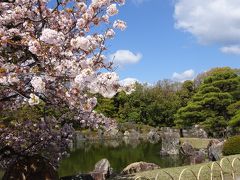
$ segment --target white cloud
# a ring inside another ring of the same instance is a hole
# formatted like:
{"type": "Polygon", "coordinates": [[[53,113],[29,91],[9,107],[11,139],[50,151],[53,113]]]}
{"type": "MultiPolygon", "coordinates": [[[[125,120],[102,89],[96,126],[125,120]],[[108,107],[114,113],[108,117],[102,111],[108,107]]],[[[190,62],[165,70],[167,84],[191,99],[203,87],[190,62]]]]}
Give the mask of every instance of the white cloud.
{"type": "Polygon", "coordinates": [[[240,44],[240,0],[178,0],[175,5],[175,11],[174,16],[176,21],[174,26],[178,29],[181,29],[185,31],[190,33],[196,37],[200,43],[207,44],[216,44],[222,46],[235,46],[240,44]]]}
{"type": "Polygon", "coordinates": [[[233,45],[231,46],[226,46],[221,48],[221,50],[223,53],[232,54],[240,55],[240,46],[238,45],[233,45]]]}
{"type": "Polygon", "coordinates": [[[139,62],[141,60],[142,56],[142,54],[141,53],[137,53],[135,54],[132,52],[128,50],[119,50],[117,51],[113,54],[109,55],[109,60],[114,62],[115,66],[116,65],[133,64],[139,62]]]}
{"type": "Polygon", "coordinates": [[[193,79],[195,74],[194,70],[190,69],[188,70],[187,70],[181,73],[174,72],[172,76],[172,79],[176,81],[183,82],[187,80],[191,80],[193,79]]]}
{"type": "Polygon", "coordinates": [[[136,79],[134,78],[126,78],[122,80],[119,82],[122,86],[127,86],[132,84],[136,82],[140,82],[136,79]]]}

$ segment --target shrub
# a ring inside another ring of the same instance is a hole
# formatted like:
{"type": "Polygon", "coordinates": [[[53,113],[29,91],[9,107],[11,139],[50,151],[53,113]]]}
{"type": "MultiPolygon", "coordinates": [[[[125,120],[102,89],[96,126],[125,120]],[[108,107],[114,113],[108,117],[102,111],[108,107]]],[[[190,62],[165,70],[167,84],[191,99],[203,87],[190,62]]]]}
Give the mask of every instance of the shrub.
{"type": "Polygon", "coordinates": [[[234,137],[230,137],[224,144],[223,151],[223,155],[229,155],[240,154],[240,136],[232,136],[234,137]]]}

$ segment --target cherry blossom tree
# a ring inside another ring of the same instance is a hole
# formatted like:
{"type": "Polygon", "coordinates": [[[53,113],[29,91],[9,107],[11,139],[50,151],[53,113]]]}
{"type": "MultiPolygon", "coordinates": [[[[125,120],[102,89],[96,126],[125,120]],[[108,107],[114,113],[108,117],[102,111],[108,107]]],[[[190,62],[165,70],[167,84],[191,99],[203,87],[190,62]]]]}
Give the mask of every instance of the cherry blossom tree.
{"type": "MultiPolygon", "coordinates": [[[[97,93],[110,98],[114,96],[119,90],[131,91],[131,87],[120,87],[118,82],[119,78],[117,74],[111,70],[113,63],[107,60],[103,53],[107,50],[106,42],[114,37],[116,29],[124,30],[127,27],[124,21],[113,18],[118,12],[118,8],[125,3],[125,0],[53,0],[50,2],[47,0],[4,0],[0,2],[0,111],[5,111],[17,109],[23,105],[36,106],[43,103],[46,109],[48,106],[67,107],[76,114],[73,119],[85,126],[97,127],[103,125],[108,128],[115,125],[115,122],[91,111],[97,103],[97,99],[93,95],[97,93]]],[[[0,133],[0,160],[2,167],[6,167],[19,157],[40,154],[49,158],[52,163],[56,165],[63,155],[66,154],[66,149],[72,138],[73,129],[70,123],[64,122],[64,118],[42,117],[39,121],[35,122],[28,120],[21,122],[17,122],[1,126],[0,133]]]]}

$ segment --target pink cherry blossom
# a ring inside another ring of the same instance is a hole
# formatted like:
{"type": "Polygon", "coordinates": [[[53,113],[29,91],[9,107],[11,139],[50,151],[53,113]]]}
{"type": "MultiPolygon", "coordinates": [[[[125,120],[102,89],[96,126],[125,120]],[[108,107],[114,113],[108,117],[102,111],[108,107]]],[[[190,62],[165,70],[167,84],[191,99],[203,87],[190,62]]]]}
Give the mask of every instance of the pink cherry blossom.
{"type": "MultiPolygon", "coordinates": [[[[69,113],[75,116],[68,119],[68,113],[63,113],[60,118],[52,117],[43,117],[36,122],[28,119],[22,122],[11,123],[7,124],[5,128],[0,128],[0,152],[0,166],[5,168],[17,159],[16,154],[19,156],[28,156],[45,153],[45,155],[55,166],[66,153],[66,150],[73,137],[73,129],[70,123],[77,122],[84,126],[90,126],[94,128],[110,128],[116,125],[115,121],[93,111],[97,103],[97,99],[93,96],[98,93],[106,97],[112,97],[120,90],[130,91],[119,85],[119,78],[115,72],[108,72],[113,70],[110,63],[106,61],[104,54],[107,49],[106,41],[114,37],[115,31],[110,27],[112,23],[109,17],[118,14],[117,6],[125,4],[125,0],[96,0],[88,1],[66,0],[56,1],[53,7],[49,8],[48,0],[21,0],[9,1],[0,2],[0,51],[5,53],[0,53],[0,111],[15,110],[21,107],[30,106],[32,108],[42,106],[46,109],[50,107],[68,109],[69,113]],[[10,148],[13,154],[6,154],[10,151],[4,151],[5,147],[10,148]]],[[[113,22],[113,27],[123,30],[126,28],[126,23],[120,20],[113,22]]]]}
{"type": "Polygon", "coordinates": [[[107,11],[107,15],[112,16],[116,15],[118,12],[118,10],[116,4],[110,4],[112,5],[108,6],[107,11]]]}
{"type": "Polygon", "coordinates": [[[123,31],[124,30],[125,30],[127,26],[126,24],[127,23],[121,20],[116,20],[113,25],[114,28],[117,28],[123,31]]]}

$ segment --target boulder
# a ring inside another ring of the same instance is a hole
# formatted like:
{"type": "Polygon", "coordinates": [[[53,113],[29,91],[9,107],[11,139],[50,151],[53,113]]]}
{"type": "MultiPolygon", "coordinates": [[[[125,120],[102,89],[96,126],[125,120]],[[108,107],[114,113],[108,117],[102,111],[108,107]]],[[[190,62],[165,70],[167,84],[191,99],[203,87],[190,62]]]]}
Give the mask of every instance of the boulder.
{"type": "Polygon", "coordinates": [[[151,129],[149,133],[147,135],[147,139],[151,142],[159,142],[160,140],[160,136],[156,130],[152,129],[151,129]]]}
{"type": "Polygon", "coordinates": [[[162,155],[174,155],[179,154],[180,135],[179,132],[172,131],[170,132],[164,132],[162,135],[162,147],[160,153],[162,155]]]}
{"type": "Polygon", "coordinates": [[[221,159],[223,147],[224,142],[220,142],[219,140],[211,140],[208,145],[207,147],[208,153],[208,157],[210,161],[217,161],[221,159]]]}
{"type": "Polygon", "coordinates": [[[99,180],[104,180],[106,178],[110,177],[111,173],[112,175],[112,171],[109,161],[107,159],[103,159],[99,161],[95,164],[95,168],[93,172],[91,174],[93,178],[94,176],[94,179],[99,180]]]}
{"type": "Polygon", "coordinates": [[[199,164],[205,162],[205,153],[201,150],[195,152],[190,156],[190,160],[191,164],[199,164]]]}
{"type": "Polygon", "coordinates": [[[195,125],[192,130],[193,134],[193,137],[202,138],[208,138],[208,136],[207,132],[198,125],[195,125]]]}
{"type": "Polygon", "coordinates": [[[185,156],[193,156],[195,152],[194,148],[193,147],[190,143],[186,142],[185,142],[181,144],[180,149],[180,153],[185,156]]]}
{"type": "Polygon", "coordinates": [[[207,148],[208,150],[210,146],[215,145],[221,142],[221,141],[217,139],[214,139],[210,140],[208,144],[207,148]]]}
{"type": "Polygon", "coordinates": [[[116,139],[118,137],[119,133],[119,129],[115,128],[110,128],[110,129],[104,132],[104,137],[106,137],[112,139],[116,139]]]}
{"type": "Polygon", "coordinates": [[[161,167],[153,163],[142,162],[142,161],[140,162],[136,162],[131,164],[124,168],[122,172],[120,173],[123,174],[131,174],[139,172],[151,170],[158,169],[161,167]]]}
{"type": "Polygon", "coordinates": [[[5,180],[35,180],[52,179],[57,180],[59,179],[58,174],[56,170],[47,160],[40,156],[33,156],[29,157],[21,158],[9,167],[6,171],[2,179],[5,180]]]}

